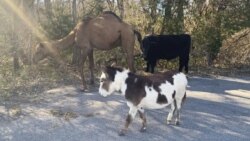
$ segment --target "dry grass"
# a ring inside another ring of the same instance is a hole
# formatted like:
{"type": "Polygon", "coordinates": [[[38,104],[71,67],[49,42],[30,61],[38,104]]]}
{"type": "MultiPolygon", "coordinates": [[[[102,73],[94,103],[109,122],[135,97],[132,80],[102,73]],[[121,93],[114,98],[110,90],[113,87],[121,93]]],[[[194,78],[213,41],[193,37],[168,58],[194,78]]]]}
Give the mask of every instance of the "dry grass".
{"type": "Polygon", "coordinates": [[[50,113],[54,116],[60,118],[62,118],[67,121],[70,121],[70,119],[74,119],[78,117],[78,116],[75,112],[69,111],[65,111],[67,112],[60,110],[56,110],[52,109],[54,110],[50,110],[50,113]]]}

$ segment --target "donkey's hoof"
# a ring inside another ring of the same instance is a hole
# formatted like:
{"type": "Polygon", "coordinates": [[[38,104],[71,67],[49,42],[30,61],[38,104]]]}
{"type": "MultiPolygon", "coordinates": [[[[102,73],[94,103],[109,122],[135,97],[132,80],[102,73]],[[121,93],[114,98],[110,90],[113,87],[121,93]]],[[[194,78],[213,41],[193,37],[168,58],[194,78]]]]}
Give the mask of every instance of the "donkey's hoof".
{"type": "Polygon", "coordinates": [[[175,123],[176,126],[179,126],[180,124],[179,120],[178,122],[177,120],[175,123]]]}
{"type": "Polygon", "coordinates": [[[121,136],[125,136],[125,132],[127,132],[123,129],[119,131],[118,135],[121,136]]]}
{"type": "Polygon", "coordinates": [[[140,130],[140,132],[145,132],[146,131],[146,127],[142,127],[140,130]]]}
{"type": "Polygon", "coordinates": [[[167,120],[167,125],[170,125],[171,124],[171,120],[167,120]]]}

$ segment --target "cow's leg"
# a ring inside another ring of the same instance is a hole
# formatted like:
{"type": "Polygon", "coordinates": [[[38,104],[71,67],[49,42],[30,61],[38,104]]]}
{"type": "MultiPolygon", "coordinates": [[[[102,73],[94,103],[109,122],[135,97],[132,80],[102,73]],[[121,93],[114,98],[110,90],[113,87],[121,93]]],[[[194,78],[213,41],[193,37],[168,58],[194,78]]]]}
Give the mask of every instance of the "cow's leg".
{"type": "Polygon", "coordinates": [[[188,66],[189,60],[189,56],[188,56],[185,61],[185,65],[184,63],[185,67],[185,72],[187,75],[188,71],[188,66]]]}
{"type": "Polygon", "coordinates": [[[126,119],[126,122],[124,128],[121,129],[119,133],[120,136],[126,135],[124,134],[127,132],[128,128],[134,117],[135,117],[138,110],[137,107],[135,107],[132,103],[128,102],[127,101],[127,105],[128,105],[130,109],[126,119]]]}
{"type": "Polygon", "coordinates": [[[156,65],[156,60],[151,60],[150,63],[150,72],[153,73],[154,73],[154,69],[156,65]]]}
{"type": "Polygon", "coordinates": [[[179,72],[182,72],[184,65],[185,61],[184,63],[184,58],[180,56],[179,59],[179,72]]]}
{"type": "Polygon", "coordinates": [[[90,78],[90,84],[93,85],[94,83],[94,62],[93,53],[93,49],[91,49],[88,54],[89,63],[90,75],[91,75],[90,78]]]}
{"type": "Polygon", "coordinates": [[[174,114],[176,110],[176,106],[177,108],[176,104],[176,100],[175,99],[171,105],[171,109],[168,115],[167,120],[167,124],[170,124],[172,121],[174,114]]]}
{"type": "Polygon", "coordinates": [[[145,71],[148,72],[149,72],[150,68],[150,64],[148,60],[147,62],[147,66],[145,71]]]}
{"type": "Polygon", "coordinates": [[[146,123],[146,117],[144,111],[143,107],[142,109],[141,107],[139,110],[138,108],[139,115],[142,120],[142,128],[139,130],[142,132],[146,131],[146,125],[147,121],[146,123]]]}

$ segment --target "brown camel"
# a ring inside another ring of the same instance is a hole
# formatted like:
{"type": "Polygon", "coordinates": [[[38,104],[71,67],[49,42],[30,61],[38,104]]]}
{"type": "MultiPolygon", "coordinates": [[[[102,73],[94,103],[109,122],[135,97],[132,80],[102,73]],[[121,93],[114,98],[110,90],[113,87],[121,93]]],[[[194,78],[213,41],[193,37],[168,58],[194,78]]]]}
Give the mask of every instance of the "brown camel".
{"type": "Polygon", "coordinates": [[[58,54],[58,50],[62,49],[70,45],[75,43],[77,47],[81,49],[81,56],[79,68],[83,86],[83,90],[86,89],[86,84],[84,76],[83,69],[84,63],[87,57],[89,61],[89,67],[91,75],[90,81],[92,85],[94,82],[94,76],[93,72],[94,66],[93,49],[95,48],[101,50],[109,50],[116,47],[121,46],[126,54],[126,57],[129,69],[134,72],[135,71],[134,66],[134,53],[135,35],[141,45],[141,36],[139,32],[135,30],[129,25],[121,20],[115,13],[108,11],[102,13],[102,14],[95,18],[89,18],[81,22],[65,37],[61,39],[54,42],[49,43],[47,42],[43,43],[39,43],[36,47],[36,49],[33,60],[35,63],[47,56],[52,56],[56,58],[60,58],[58,54]]]}

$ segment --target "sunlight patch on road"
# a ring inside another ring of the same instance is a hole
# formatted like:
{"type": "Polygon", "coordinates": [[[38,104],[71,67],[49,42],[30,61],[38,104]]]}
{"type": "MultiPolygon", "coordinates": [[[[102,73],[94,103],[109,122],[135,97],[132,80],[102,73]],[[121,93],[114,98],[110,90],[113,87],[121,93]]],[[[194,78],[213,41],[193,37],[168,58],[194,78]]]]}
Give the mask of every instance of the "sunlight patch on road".
{"type": "Polygon", "coordinates": [[[6,108],[4,106],[0,106],[0,114],[6,114],[6,108]]]}
{"type": "Polygon", "coordinates": [[[91,100],[87,102],[91,104],[88,105],[92,108],[100,108],[104,107],[104,103],[99,101],[98,101],[91,100]]]}
{"type": "Polygon", "coordinates": [[[198,91],[187,91],[187,97],[192,97],[198,99],[196,98],[208,101],[219,102],[225,102],[225,98],[223,96],[213,93],[198,91]]]}
{"type": "Polygon", "coordinates": [[[249,98],[250,100],[250,91],[241,89],[236,89],[238,90],[225,90],[225,93],[230,94],[228,95],[239,96],[243,98],[249,98]]]}
{"type": "Polygon", "coordinates": [[[63,87],[57,88],[45,91],[47,92],[45,93],[53,94],[58,93],[62,93],[71,92],[72,94],[72,92],[76,93],[76,88],[75,88],[71,86],[65,86],[63,87]]]}
{"type": "Polygon", "coordinates": [[[248,84],[250,84],[250,80],[246,80],[237,78],[233,78],[229,77],[220,76],[216,78],[219,78],[217,79],[224,80],[234,82],[248,84]]]}
{"type": "Polygon", "coordinates": [[[0,106],[0,118],[1,120],[1,116],[12,117],[12,118],[15,117],[16,118],[21,116],[22,114],[22,110],[20,106],[18,105],[14,105],[12,106],[11,106],[7,108],[3,106],[0,106]]]}
{"type": "Polygon", "coordinates": [[[29,107],[25,108],[23,110],[33,117],[40,120],[47,120],[52,118],[52,116],[49,110],[50,109],[43,108],[29,107]]]}
{"type": "Polygon", "coordinates": [[[120,102],[114,101],[108,101],[107,104],[109,106],[111,106],[115,108],[116,107],[122,105],[120,102]]]}

